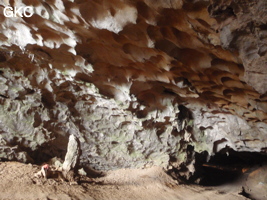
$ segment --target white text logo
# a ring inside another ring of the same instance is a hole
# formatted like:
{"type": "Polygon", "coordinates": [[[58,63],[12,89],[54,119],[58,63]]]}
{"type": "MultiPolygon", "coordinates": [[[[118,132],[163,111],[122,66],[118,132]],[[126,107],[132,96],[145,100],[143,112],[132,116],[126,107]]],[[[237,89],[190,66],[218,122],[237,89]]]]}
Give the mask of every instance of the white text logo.
{"type": "Polygon", "coordinates": [[[33,7],[28,6],[24,7],[18,7],[20,8],[14,7],[14,10],[12,7],[8,6],[4,8],[4,16],[7,17],[30,17],[34,14],[33,11],[33,7]]]}

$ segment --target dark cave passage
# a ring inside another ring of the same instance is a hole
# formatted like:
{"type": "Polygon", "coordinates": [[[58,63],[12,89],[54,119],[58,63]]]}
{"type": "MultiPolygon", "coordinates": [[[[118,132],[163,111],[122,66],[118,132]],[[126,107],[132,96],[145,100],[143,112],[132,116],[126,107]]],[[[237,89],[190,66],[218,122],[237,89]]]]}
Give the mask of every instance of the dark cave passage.
{"type": "MultiPolygon", "coordinates": [[[[167,172],[171,176],[181,184],[185,184],[188,185],[192,184],[196,184],[204,186],[219,186],[231,184],[239,183],[239,181],[244,180],[251,174],[256,171],[261,171],[257,169],[265,168],[267,164],[267,154],[259,152],[238,152],[228,148],[225,148],[209,158],[207,162],[208,153],[206,151],[201,153],[193,153],[195,161],[194,162],[195,172],[193,173],[189,172],[187,163],[183,164],[178,168],[173,167],[173,168],[167,172]]],[[[193,161],[189,158],[190,162],[189,163],[193,161]]],[[[264,170],[261,172],[265,173],[264,170]]],[[[172,161],[175,162],[175,160],[172,161]]]]}
{"type": "Polygon", "coordinates": [[[209,167],[205,166],[204,168],[203,166],[203,176],[199,184],[205,186],[217,186],[229,183],[231,183],[237,180],[242,174],[242,170],[234,169],[225,169],[223,168],[224,166],[213,165],[209,165],[209,167]]]}
{"type": "Polygon", "coordinates": [[[229,183],[233,183],[243,176],[248,174],[254,170],[262,166],[267,163],[267,155],[262,153],[250,152],[238,152],[231,150],[223,150],[217,153],[213,156],[211,156],[210,160],[206,163],[196,163],[196,177],[200,177],[200,181],[199,184],[205,186],[217,186],[229,183]]]}

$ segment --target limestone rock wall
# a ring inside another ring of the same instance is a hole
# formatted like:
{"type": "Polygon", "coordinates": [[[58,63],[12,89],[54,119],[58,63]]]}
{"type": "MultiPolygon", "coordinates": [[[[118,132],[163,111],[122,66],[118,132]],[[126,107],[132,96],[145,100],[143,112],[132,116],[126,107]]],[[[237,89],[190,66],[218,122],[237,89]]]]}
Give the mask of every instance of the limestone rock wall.
{"type": "Polygon", "coordinates": [[[267,93],[267,79],[266,56],[266,29],[267,1],[253,1],[213,1],[209,8],[210,14],[220,23],[216,30],[220,32],[221,43],[223,47],[232,51],[237,51],[244,67],[244,81],[261,94],[267,93]]]}
{"type": "Polygon", "coordinates": [[[26,162],[43,161],[54,156],[65,157],[69,133],[77,136],[81,145],[80,163],[100,170],[106,170],[127,167],[142,167],[154,165],[179,167],[182,163],[191,167],[193,162],[188,149],[201,153],[206,152],[211,155],[227,147],[239,151],[266,152],[267,122],[266,73],[264,34],[265,10],[256,12],[259,7],[265,7],[264,1],[242,4],[235,1],[159,1],[149,0],[139,1],[103,0],[99,1],[71,0],[24,0],[10,1],[1,1],[0,14],[0,103],[0,156],[2,160],[18,160],[26,162]],[[35,14],[31,17],[6,18],[2,13],[6,5],[17,6],[33,6],[35,14]],[[258,28],[260,33],[249,32],[249,26],[258,28]],[[246,18],[248,12],[251,19],[246,18]],[[254,26],[254,22],[260,25],[254,26]]]}

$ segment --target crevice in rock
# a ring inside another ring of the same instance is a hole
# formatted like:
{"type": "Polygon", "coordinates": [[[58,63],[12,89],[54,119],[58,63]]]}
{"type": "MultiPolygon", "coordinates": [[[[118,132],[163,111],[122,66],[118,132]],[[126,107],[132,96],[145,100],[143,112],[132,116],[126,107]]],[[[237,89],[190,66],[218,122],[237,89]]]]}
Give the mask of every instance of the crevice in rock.
{"type": "Polygon", "coordinates": [[[255,199],[250,197],[252,196],[246,192],[244,188],[245,187],[242,187],[242,191],[238,194],[241,195],[251,200],[255,200],[255,199]]]}
{"type": "Polygon", "coordinates": [[[188,124],[189,126],[190,120],[193,120],[193,116],[191,111],[189,109],[182,105],[180,105],[178,106],[179,112],[177,121],[178,125],[178,131],[179,131],[183,130],[188,124]]]}

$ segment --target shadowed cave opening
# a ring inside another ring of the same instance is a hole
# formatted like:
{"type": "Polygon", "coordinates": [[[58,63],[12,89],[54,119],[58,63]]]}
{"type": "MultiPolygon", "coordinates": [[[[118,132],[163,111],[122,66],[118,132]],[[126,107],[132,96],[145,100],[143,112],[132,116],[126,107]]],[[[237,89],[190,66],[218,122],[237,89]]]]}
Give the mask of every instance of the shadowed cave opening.
{"type": "Polygon", "coordinates": [[[266,153],[256,152],[238,152],[231,149],[225,148],[220,151],[214,155],[210,157],[209,161],[205,163],[198,162],[198,160],[203,160],[202,158],[198,158],[200,154],[196,156],[196,172],[192,180],[195,180],[200,177],[199,184],[205,186],[219,186],[225,184],[233,183],[243,177],[267,163],[267,157],[266,153]]]}
{"type": "MultiPolygon", "coordinates": [[[[208,155],[207,151],[200,153],[193,152],[194,147],[189,145],[189,146],[192,151],[188,153],[195,159],[194,168],[195,166],[195,173],[188,172],[188,168],[187,164],[193,161],[191,157],[188,163],[182,164],[179,169],[173,168],[167,172],[170,175],[180,183],[188,185],[192,184],[196,184],[204,186],[219,186],[223,185],[230,184],[237,182],[243,178],[248,176],[249,174],[267,164],[267,154],[260,152],[238,152],[233,150],[229,148],[225,148],[211,156],[207,162],[208,155]]],[[[176,161],[171,159],[171,163],[176,161]]]]}

